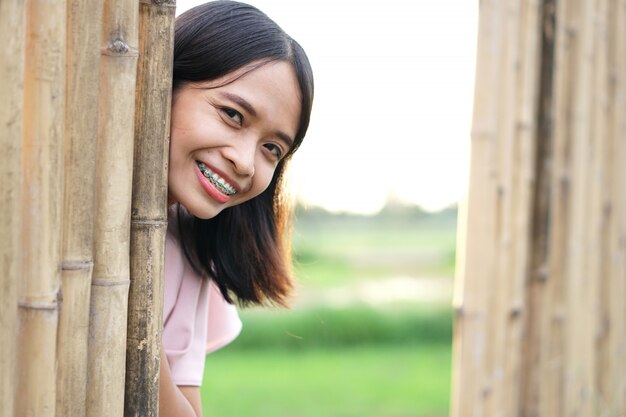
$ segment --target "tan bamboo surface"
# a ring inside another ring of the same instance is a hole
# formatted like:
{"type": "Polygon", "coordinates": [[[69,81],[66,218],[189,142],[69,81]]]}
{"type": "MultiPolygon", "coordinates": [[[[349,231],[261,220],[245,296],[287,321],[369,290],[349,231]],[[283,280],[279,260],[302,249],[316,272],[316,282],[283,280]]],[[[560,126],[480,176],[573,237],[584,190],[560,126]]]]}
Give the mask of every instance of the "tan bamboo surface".
{"type": "Polygon", "coordinates": [[[57,298],[60,282],[60,268],[63,156],[64,114],[64,64],[66,3],[62,0],[28,0],[26,4],[26,46],[25,51],[22,174],[22,208],[23,220],[21,229],[22,241],[22,275],[19,299],[18,366],[18,376],[15,414],[21,416],[55,416],[56,362],[56,338],[58,317],[57,298]]]}
{"type": "Polygon", "coordinates": [[[123,415],[124,381],[125,373],[126,321],[129,280],[130,209],[132,174],[135,91],[137,60],[137,27],[138,9],[136,1],[130,0],[119,1],[105,0],[104,4],[101,42],[99,115],[96,169],[96,202],[94,236],[94,265],[91,290],[88,359],[87,415],[91,417],[114,417],[123,415]]]}
{"type": "Polygon", "coordinates": [[[65,163],[64,186],[62,289],[58,335],[56,417],[86,416],[87,374],[87,357],[91,284],[93,265],[93,229],[95,201],[96,149],[97,141],[100,44],[102,20],[102,0],[69,0],[67,8],[66,97],[65,163]]]}
{"type": "Polygon", "coordinates": [[[454,375],[451,416],[620,417],[626,413],[626,327],[624,319],[626,311],[626,141],[626,2],[614,0],[528,1],[517,0],[481,1],[469,195],[461,227],[455,296],[454,375]]]}
{"type": "Polygon", "coordinates": [[[453,415],[492,415],[509,414],[520,405],[520,392],[503,389],[509,385],[519,385],[521,372],[523,324],[525,296],[523,290],[529,254],[529,243],[526,231],[529,223],[534,169],[534,146],[533,137],[537,82],[537,33],[534,27],[539,25],[539,5],[535,2],[523,1],[493,2],[481,2],[477,85],[488,84],[490,88],[476,89],[472,138],[471,191],[468,202],[466,244],[466,252],[462,255],[455,304],[458,319],[455,331],[455,368],[460,370],[454,386],[453,415]],[[510,279],[500,279],[507,273],[510,279]]]}
{"type": "Polygon", "coordinates": [[[603,380],[608,391],[603,391],[614,408],[623,412],[626,408],[626,363],[619,359],[624,357],[624,346],[626,346],[626,328],[618,325],[618,317],[626,317],[626,305],[622,296],[626,293],[626,281],[622,278],[626,276],[626,203],[626,175],[624,175],[624,161],[626,161],[626,143],[624,136],[626,125],[624,118],[626,114],[626,95],[623,90],[626,79],[626,8],[622,2],[620,7],[610,1],[608,30],[612,35],[612,40],[608,45],[607,70],[611,81],[608,86],[614,88],[609,94],[609,105],[607,132],[607,174],[611,179],[607,188],[612,198],[610,205],[609,241],[607,251],[607,261],[608,295],[606,299],[609,317],[613,318],[613,329],[607,339],[607,355],[612,364],[602,363],[602,369],[605,373],[603,380]],[[614,87],[621,86],[621,93],[614,87]]]}
{"type": "Polygon", "coordinates": [[[162,322],[164,256],[165,238],[167,227],[167,168],[169,144],[169,112],[171,101],[172,67],[175,1],[142,0],[140,4],[139,35],[139,55],[135,124],[135,141],[131,233],[131,283],[129,297],[126,368],[125,416],[158,416],[158,386],[162,322]]]}
{"type": "Polygon", "coordinates": [[[18,285],[21,267],[20,261],[21,251],[20,243],[21,213],[21,162],[23,92],[25,33],[25,3],[20,0],[3,0],[0,4],[0,38],[4,40],[4,46],[0,51],[0,92],[2,99],[0,106],[0,147],[2,151],[0,165],[0,232],[4,243],[0,247],[0,307],[3,311],[0,315],[0,333],[2,337],[0,341],[0,394],[0,417],[13,417],[16,380],[16,364],[18,301],[18,285]]]}

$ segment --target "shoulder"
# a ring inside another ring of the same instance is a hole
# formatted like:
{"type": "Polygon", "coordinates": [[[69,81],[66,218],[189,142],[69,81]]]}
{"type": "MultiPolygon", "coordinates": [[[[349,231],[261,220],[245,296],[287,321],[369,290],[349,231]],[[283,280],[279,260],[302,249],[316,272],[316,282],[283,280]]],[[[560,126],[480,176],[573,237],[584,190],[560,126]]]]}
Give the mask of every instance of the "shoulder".
{"type": "Polygon", "coordinates": [[[168,229],[165,245],[164,280],[164,296],[163,315],[164,323],[166,323],[172,314],[177,305],[183,303],[190,303],[195,304],[197,299],[201,297],[203,284],[205,280],[195,272],[187,260],[184,254],[179,241],[173,233],[168,229]]]}

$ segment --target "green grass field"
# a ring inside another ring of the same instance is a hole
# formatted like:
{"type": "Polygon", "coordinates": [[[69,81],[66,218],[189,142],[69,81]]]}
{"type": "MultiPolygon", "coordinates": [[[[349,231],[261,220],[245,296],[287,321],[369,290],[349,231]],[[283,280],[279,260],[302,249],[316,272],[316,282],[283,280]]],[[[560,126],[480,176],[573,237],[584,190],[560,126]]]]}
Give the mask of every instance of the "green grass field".
{"type": "Polygon", "coordinates": [[[202,395],[205,416],[236,417],[445,417],[448,413],[452,327],[452,311],[448,302],[390,301],[373,305],[356,298],[338,308],[329,302],[331,293],[339,288],[350,294],[365,283],[379,283],[375,291],[386,291],[386,285],[392,277],[402,276],[406,280],[430,278],[450,281],[454,270],[456,212],[450,210],[432,215],[418,210],[391,211],[372,217],[331,215],[317,211],[299,214],[294,235],[294,265],[298,280],[298,290],[302,298],[314,293],[313,303],[295,303],[293,310],[271,310],[249,309],[241,312],[245,330],[234,343],[207,358],[202,395]]]}
{"type": "Polygon", "coordinates": [[[452,277],[454,271],[456,228],[456,210],[448,210],[435,214],[420,213],[412,216],[402,215],[381,215],[374,217],[367,217],[343,215],[327,216],[316,214],[298,215],[293,240],[296,272],[300,281],[309,286],[334,286],[342,283],[369,278],[387,277],[391,275],[432,276],[452,277]]]}
{"type": "Polygon", "coordinates": [[[450,345],[418,346],[356,347],[330,350],[318,349],[303,351],[221,351],[209,357],[206,363],[203,392],[204,416],[237,417],[247,416],[266,417],[296,416],[301,417],[442,417],[447,416],[450,379],[450,345]]]}

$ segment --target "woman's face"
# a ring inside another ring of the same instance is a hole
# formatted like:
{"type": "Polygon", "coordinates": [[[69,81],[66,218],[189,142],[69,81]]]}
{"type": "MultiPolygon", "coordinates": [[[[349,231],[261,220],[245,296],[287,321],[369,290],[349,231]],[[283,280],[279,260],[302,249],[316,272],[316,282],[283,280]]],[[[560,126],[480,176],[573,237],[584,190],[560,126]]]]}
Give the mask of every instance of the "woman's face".
{"type": "Polygon", "coordinates": [[[250,67],[245,67],[215,80],[185,85],[175,92],[172,101],[168,183],[168,203],[179,202],[192,214],[200,218],[212,218],[225,208],[239,204],[255,197],[264,191],[270,183],[278,163],[289,150],[297,132],[300,113],[300,94],[295,72],[289,63],[280,61],[268,63],[250,71],[250,67]]]}

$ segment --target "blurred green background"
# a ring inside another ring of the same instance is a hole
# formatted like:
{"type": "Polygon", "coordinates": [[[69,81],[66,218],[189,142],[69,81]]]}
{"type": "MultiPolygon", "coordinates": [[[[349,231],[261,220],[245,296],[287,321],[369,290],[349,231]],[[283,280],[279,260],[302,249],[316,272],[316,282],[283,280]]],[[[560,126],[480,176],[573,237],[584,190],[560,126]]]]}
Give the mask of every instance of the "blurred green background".
{"type": "Polygon", "coordinates": [[[418,207],[389,204],[375,216],[329,213],[319,209],[297,210],[293,240],[295,273],[299,282],[293,308],[289,310],[249,309],[240,312],[245,327],[238,339],[227,347],[207,357],[202,392],[204,415],[224,417],[321,417],[444,417],[448,415],[450,387],[452,323],[451,302],[455,256],[456,208],[451,208],[434,213],[425,212],[418,207]]]}

